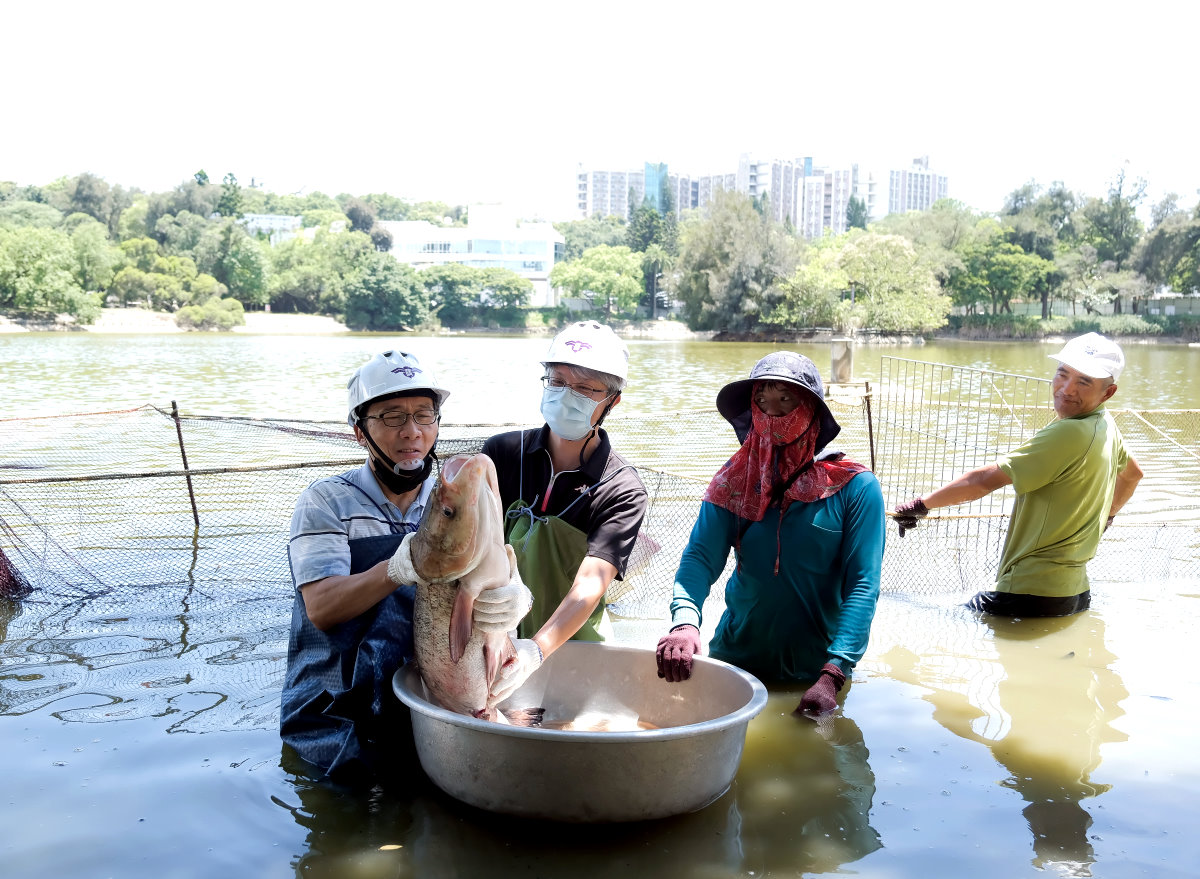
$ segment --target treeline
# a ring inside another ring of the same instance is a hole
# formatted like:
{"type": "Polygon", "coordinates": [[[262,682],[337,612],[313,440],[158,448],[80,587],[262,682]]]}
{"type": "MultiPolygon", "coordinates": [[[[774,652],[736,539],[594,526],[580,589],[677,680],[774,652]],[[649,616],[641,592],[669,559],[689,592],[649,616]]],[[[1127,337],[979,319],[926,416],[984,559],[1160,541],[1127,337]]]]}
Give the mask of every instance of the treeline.
{"type": "Polygon", "coordinates": [[[1137,218],[1147,185],[1118,174],[1105,197],[1085,197],[1056,183],[1044,188],[1033,181],[1011,192],[998,214],[978,213],[948,199],[926,211],[893,214],[868,225],[861,203],[852,200],[848,232],[807,243],[787,225],[772,221],[768,203],[735,193],[720,193],[704,210],[686,212],[678,225],[646,202],[627,219],[602,218],[557,225],[565,237],[568,261],[556,266],[551,280],[617,314],[648,313],[673,301],[691,328],[739,333],[772,332],[824,327],[847,331],[863,328],[896,333],[927,333],[946,325],[953,306],[968,317],[994,315],[993,325],[1012,315],[1014,302],[1039,303],[1042,321],[1069,316],[1084,320],[1111,310],[1120,316],[1126,302],[1134,314],[1108,323],[1127,332],[1158,332],[1139,313],[1141,304],[1158,289],[1200,293],[1200,204],[1185,210],[1173,194],[1151,208],[1149,229],[1137,218]]]}
{"type": "Polygon", "coordinates": [[[438,202],[411,203],[389,195],[282,195],[240,185],[231,173],[216,185],[202,170],[169,192],[146,193],[113,185],[94,175],[82,174],[40,187],[0,182],[0,314],[46,320],[65,313],[81,323],[93,322],[104,304],[136,306],[175,312],[178,324],[191,328],[227,328],[244,322],[243,309],[331,315],[355,329],[393,330],[426,326],[441,320],[464,324],[508,317],[530,301],[532,283],[510,271],[449,266],[417,273],[387,253],[393,242],[379,220],[426,220],[439,224],[464,225],[467,209],[438,202]],[[252,234],[241,220],[245,214],[279,214],[302,217],[301,232],[272,246],[265,233],[252,234]]]}

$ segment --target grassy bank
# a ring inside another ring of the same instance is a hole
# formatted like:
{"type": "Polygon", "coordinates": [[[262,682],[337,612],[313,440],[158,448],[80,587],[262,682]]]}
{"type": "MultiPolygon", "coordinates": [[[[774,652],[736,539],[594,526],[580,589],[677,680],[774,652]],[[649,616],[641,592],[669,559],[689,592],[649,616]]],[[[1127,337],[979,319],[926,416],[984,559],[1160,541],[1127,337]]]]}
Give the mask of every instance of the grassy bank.
{"type": "Polygon", "coordinates": [[[948,325],[934,335],[941,337],[986,341],[1021,340],[1036,340],[1051,337],[1068,337],[1090,332],[1097,332],[1113,338],[1135,337],[1188,342],[1200,341],[1200,315],[1094,315],[1053,317],[1044,321],[1037,316],[1002,314],[997,315],[950,316],[948,325]]]}

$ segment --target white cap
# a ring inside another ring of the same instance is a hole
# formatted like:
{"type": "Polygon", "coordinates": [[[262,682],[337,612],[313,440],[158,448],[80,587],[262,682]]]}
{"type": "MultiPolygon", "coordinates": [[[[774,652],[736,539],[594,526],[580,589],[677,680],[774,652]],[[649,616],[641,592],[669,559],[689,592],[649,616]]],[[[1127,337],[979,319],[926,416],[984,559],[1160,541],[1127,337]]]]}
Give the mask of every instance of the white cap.
{"type": "Polygon", "coordinates": [[[356,410],[365,403],[378,398],[400,392],[427,390],[435,398],[439,409],[449,395],[449,391],[439,387],[431,370],[421,367],[416,356],[407,352],[389,350],[377,355],[356,370],[347,384],[348,396],[348,424],[353,427],[356,423],[356,410]]]}
{"type": "Polygon", "coordinates": [[[1111,377],[1114,381],[1118,380],[1125,364],[1123,352],[1117,343],[1095,332],[1091,332],[1068,341],[1060,352],[1050,357],[1085,375],[1095,378],[1106,378],[1111,377]]]}
{"type": "Polygon", "coordinates": [[[562,363],[590,369],[611,375],[623,380],[628,379],[628,348],[610,327],[592,320],[574,322],[558,334],[552,342],[542,362],[543,366],[553,363],[562,363]]]}

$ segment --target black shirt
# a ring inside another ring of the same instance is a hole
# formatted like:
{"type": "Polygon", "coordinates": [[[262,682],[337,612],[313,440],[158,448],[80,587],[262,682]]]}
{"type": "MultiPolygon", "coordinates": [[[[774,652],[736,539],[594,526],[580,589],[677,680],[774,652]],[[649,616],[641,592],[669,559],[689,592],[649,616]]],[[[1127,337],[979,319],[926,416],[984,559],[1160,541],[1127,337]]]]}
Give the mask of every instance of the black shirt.
{"type": "Polygon", "coordinates": [[[587,535],[589,556],[608,561],[617,569],[617,577],[622,578],[648,503],[647,492],[636,471],[625,459],[613,451],[606,431],[599,429],[599,445],[580,469],[558,472],[551,486],[552,466],[547,441],[550,427],[543,425],[542,429],[510,432],[490,437],[481,450],[490,457],[496,466],[502,504],[506,511],[515,500],[522,499],[540,516],[555,515],[587,535]],[[581,491],[602,481],[604,483],[581,497],[581,491]],[[522,436],[524,448],[522,465],[522,436]]]}

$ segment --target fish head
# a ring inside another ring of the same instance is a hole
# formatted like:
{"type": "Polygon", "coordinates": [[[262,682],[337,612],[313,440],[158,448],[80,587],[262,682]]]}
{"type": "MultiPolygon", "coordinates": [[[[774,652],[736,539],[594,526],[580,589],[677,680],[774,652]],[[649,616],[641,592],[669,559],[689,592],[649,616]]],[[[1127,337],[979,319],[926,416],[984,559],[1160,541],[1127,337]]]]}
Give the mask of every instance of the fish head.
{"type": "Polygon", "coordinates": [[[431,495],[414,539],[413,564],[419,575],[429,581],[443,581],[461,576],[473,569],[498,535],[500,527],[500,502],[495,468],[491,459],[484,454],[452,456],[442,465],[438,483],[431,495]]]}

